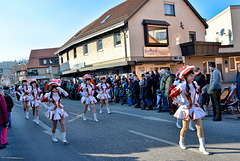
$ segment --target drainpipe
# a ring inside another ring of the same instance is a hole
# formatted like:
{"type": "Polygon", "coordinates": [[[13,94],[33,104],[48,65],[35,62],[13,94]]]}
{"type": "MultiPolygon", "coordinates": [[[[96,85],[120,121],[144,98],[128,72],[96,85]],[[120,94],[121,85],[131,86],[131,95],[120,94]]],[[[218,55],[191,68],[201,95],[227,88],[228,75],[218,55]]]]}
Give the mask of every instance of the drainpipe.
{"type": "Polygon", "coordinates": [[[124,34],[124,40],[125,54],[125,61],[127,61],[127,48],[126,35],[127,31],[124,30],[123,32],[124,34]]]}

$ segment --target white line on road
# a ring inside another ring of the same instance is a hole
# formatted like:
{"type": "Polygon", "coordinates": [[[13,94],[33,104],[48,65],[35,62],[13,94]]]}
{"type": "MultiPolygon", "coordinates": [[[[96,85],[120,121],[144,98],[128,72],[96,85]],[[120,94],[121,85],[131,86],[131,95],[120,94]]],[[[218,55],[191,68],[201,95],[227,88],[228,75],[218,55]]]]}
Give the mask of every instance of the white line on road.
{"type": "MultiPolygon", "coordinates": [[[[79,118],[83,117],[83,114],[78,114],[71,112],[68,113],[73,115],[77,116],[73,118],[74,119],[68,120],[68,122],[72,122],[79,118]]],[[[84,116],[89,120],[93,120],[94,119],[84,116]]]]}
{"type": "MultiPolygon", "coordinates": [[[[130,130],[128,132],[141,136],[151,139],[164,143],[172,146],[179,147],[179,145],[175,143],[164,139],[158,138],[148,135],[138,132],[130,130]]],[[[185,149],[196,153],[200,153],[198,150],[194,149],[185,149]]]]}
{"type": "Polygon", "coordinates": [[[112,111],[112,112],[121,114],[130,116],[139,117],[143,119],[145,119],[155,121],[159,121],[163,122],[174,123],[175,125],[176,122],[169,120],[159,118],[150,116],[143,116],[129,113],[117,111],[112,111]]]}
{"type": "Polygon", "coordinates": [[[0,158],[5,159],[12,159],[19,160],[23,160],[25,158],[17,157],[0,157],[0,158]]]}

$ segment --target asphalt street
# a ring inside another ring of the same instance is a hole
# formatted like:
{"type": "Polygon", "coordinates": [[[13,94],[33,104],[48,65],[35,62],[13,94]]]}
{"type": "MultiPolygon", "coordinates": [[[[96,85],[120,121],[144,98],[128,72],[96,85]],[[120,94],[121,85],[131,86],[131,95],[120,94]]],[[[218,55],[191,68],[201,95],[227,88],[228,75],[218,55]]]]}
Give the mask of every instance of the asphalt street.
{"type": "Polygon", "coordinates": [[[91,111],[86,112],[88,120],[85,123],[82,119],[82,115],[83,105],[78,101],[74,101],[66,99],[62,101],[65,110],[70,116],[66,118],[67,135],[68,145],[63,144],[62,141],[60,125],[58,124],[57,136],[60,142],[54,143],[51,139],[51,131],[52,123],[44,115],[47,110],[40,106],[40,124],[38,125],[32,121],[32,112],[30,109],[30,120],[24,119],[23,105],[19,102],[15,102],[12,114],[12,128],[8,129],[8,141],[10,144],[4,149],[0,150],[0,160],[4,161],[11,160],[44,161],[62,160],[73,161],[186,161],[224,161],[228,160],[235,161],[240,161],[240,121],[235,119],[225,118],[220,122],[213,122],[211,118],[203,118],[203,123],[207,149],[212,155],[206,156],[197,151],[199,144],[196,132],[188,131],[185,140],[188,150],[182,150],[178,147],[179,135],[180,130],[175,125],[176,119],[168,113],[159,113],[155,110],[151,111],[145,111],[125,105],[121,106],[120,104],[110,103],[112,114],[108,114],[104,106],[103,114],[99,114],[99,104],[96,105],[99,122],[97,123],[93,121],[93,116],[91,111]]]}

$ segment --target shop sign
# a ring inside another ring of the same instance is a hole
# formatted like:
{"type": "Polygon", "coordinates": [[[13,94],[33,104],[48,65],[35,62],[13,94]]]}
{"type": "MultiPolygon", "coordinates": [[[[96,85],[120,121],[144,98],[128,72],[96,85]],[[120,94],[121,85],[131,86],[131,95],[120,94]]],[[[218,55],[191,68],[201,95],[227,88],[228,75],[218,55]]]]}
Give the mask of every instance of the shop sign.
{"type": "Polygon", "coordinates": [[[144,57],[166,57],[170,56],[170,51],[168,47],[144,47],[144,57]]]}
{"type": "Polygon", "coordinates": [[[85,62],[77,64],[74,64],[74,69],[84,68],[85,66],[85,62]]]}

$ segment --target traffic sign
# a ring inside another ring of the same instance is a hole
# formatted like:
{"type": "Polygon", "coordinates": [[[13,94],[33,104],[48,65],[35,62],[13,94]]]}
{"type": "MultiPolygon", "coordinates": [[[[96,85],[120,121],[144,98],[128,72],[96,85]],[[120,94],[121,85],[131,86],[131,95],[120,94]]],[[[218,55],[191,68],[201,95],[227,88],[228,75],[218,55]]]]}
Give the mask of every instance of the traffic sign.
{"type": "Polygon", "coordinates": [[[50,73],[52,70],[52,66],[50,66],[49,69],[50,73]]]}
{"type": "Polygon", "coordinates": [[[11,83],[13,80],[13,78],[10,78],[11,83]]]}

